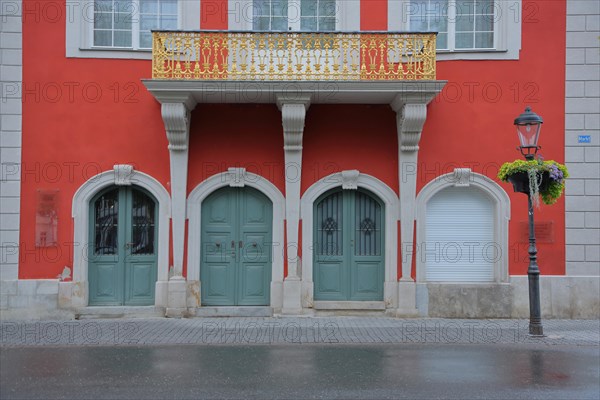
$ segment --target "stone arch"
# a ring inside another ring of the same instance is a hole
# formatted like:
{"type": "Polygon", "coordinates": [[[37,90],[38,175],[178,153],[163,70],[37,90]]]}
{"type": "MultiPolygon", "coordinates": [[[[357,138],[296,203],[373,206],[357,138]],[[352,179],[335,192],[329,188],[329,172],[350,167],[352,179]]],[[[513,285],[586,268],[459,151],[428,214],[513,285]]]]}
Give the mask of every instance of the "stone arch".
{"type": "MultiPolygon", "coordinates": [[[[273,238],[272,252],[273,256],[272,265],[271,300],[271,306],[275,309],[282,309],[282,296],[284,268],[284,242],[285,198],[278,188],[267,179],[261,176],[247,171],[243,168],[230,168],[229,170],[212,176],[199,184],[190,192],[187,202],[188,233],[187,250],[187,282],[199,281],[200,272],[201,240],[201,227],[202,203],[210,194],[219,189],[227,186],[238,187],[248,186],[258,190],[270,199],[273,206],[272,234],[273,238]]],[[[198,307],[200,303],[200,296],[196,296],[195,304],[188,303],[188,307],[198,307]]]]}
{"type": "Polygon", "coordinates": [[[316,182],[306,190],[301,199],[302,241],[302,297],[303,307],[309,307],[313,302],[313,225],[314,221],[313,212],[314,202],[324,193],[334,188],[341,187],[346,190],[353,190],[359,187],[368,190],[380,199],[385,204],[385,251],[384,262],[385,266],[384,299],[387,308],[397,308],[397,279],[398,275],[397,250],[399,209],[399,200],[397,194],[387,185],[375,177],[355,170],[350,170],[332,174],[323,178],[316,182]]]}
{"type": "MultiPolygon", "coordinates": [[[[72,296],[72,304],[76,306],[87,306],[88,302],[88,269],[87,252],[89,240],[89,204],[91,199],[102,190],[110,186],[135,185],[143,188],[153,195],[158,203],[158,216],[157,259],[158,270],[157,279],[157,285],[168,280],[169,244],[169,220],[171,213],[171,199],[169,194],[162,184],[149,175],[139,171],[135,171],[131,166],[117,164],[113,170],[103,172],[88,179],[74,194],[72,204],[72,215],[74,222],[73,257],[73,285],[75,285],[72,296]]],[[[163,302],[163,297],[156,294],[156,306],[167,306],[163,302]]]]}

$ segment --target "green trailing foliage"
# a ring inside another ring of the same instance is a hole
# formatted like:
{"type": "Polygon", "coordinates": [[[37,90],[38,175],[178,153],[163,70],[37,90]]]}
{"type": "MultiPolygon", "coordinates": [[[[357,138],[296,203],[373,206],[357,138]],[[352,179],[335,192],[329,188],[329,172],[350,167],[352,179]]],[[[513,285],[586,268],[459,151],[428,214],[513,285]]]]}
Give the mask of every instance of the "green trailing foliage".
{"type": "Polygon", "coordinates": [[[501,181],[508,182],[508,178],[512,175],[519,173],[527,173],[529,177],[530,194],[535,201],[538,197],[538,190],[544,204],[550,205],[555,203],[561,196],[565,187],[565,179],[569,176],[566,166],[553,160],[543,161],[541,157],[536,160],[523,160],[519,159],[512,162],[504,163],[499,170],[498,177],[501,181]],[[548,173],[550,181],[547,189],[541,190],[540,185],[541,178],[544,173],[548,173]]]}

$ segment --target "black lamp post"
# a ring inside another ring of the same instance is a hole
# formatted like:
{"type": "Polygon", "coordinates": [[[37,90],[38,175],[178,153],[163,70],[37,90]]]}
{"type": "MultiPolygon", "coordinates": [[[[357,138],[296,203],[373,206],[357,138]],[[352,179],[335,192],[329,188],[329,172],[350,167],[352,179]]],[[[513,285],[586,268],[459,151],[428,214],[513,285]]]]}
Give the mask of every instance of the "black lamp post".
{"type": "MultiPolygon", "coordinates": [[[[537,262],[537,252],[535,236],[534,209],[531,194],[527,190],[528,202],[529,240],[529,246],[528,250],[529,256],[528,278],[529,288],[530,321],[529,326],[529,335],[543,336],[543,329],[541,321],[541,307],[540,302],[539,279],[540,271],[537,262]]],[[[527,160],[534,160],[537,151],[541,148],[538,144],[539,135],[543,121],[541,117],[531,111],[530,107],[526,107],[525,111],[514,120],[521,145],[518,148],[527,160]]]]}

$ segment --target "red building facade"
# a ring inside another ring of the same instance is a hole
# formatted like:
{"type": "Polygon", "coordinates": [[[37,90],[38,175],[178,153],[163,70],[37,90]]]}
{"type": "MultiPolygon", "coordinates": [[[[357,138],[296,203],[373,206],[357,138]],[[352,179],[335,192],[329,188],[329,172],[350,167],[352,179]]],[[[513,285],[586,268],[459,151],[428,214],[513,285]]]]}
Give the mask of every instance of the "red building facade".
{"type": "MultiPolygon", "coordinates": [[[[200,315],[308,314],[334,310],[369,311],[401,316],[488,317],[519,317],[527,315],[526,273],[528,260],[526,198],[495,178],[501,163],[520,157],[512,121],[529,104],[544,120],[541,142],[543,157],[564,163],[566,2],[476,0],[413,1],[379,0],[276,0],[116,1],[22,2],[22,137],[18,279],[57,286],[55,309],[66,315],[92,313],[116,306],[133,313],[154,312],[169,316],[200,315]],[[158,29],[151,47],[151,29],[158,29]]],[[[565,205],[564,200],[537,210],[539,260],[543,275],[565,276],[565,205]]]]}

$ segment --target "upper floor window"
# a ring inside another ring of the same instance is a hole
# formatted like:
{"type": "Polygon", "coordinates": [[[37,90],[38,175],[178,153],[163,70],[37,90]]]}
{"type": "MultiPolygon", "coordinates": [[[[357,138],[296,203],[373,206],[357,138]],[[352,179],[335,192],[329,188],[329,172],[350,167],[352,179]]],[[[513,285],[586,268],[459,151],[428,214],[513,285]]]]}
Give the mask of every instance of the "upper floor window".
{"type": "Polygon", "coordinates": [[[406,10],[406,18],[409,30],[414,31],[438,31],[437,44],[438,50],[492,50],[496,48],[497,26],[497,10],[494,0],[410,0],[406,10]]]}
{"type": "Polygon", "coordinates": [[[253,0],[252,6],[253,12],[252,29],[259,31],[332,31],[336,30],[336,21],[338,13],[336,0],[253,0]]]}
{"type": "Polygon", "coordinates": [[[66,35],[66,57],[95,58],[142,59],[151,59],[152,39],[151,30],[197,30],[200,26],[200,18],[201,12],[199,0],[79,0],[75,1],[67,0],[66,35]]]}
{"type": "Polygon", "coordinates": [[[522,17],[523,5],[522,0],[387,0],[388,8],[388,31],[438,31],[437,42],[437,61],[465,59],[476,60],[514,60],[519,59],[521,45],[522,17]]]}
{"type": "Polygon", "coordinates": [[[178,28],[178,0],[94,0],[94,15],[92,29],[93,47],[141,49],[150,49],[152,45],[151,29],[163,29],[174,30],[178,28]]]}

